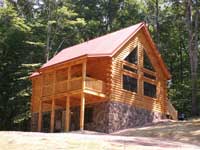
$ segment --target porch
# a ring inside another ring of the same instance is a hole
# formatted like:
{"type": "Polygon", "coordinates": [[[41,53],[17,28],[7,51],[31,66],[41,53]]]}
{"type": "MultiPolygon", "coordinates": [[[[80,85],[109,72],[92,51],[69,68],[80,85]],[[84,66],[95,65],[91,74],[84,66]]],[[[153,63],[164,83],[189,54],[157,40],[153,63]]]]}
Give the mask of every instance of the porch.
{"type": "MultiPolygon", "coordinates": [[[[80,92],[80,94],[74,94],[69,96],[61,97],[55,99],[54,102],[51,100],[43,100],[41,106],[41,123],[39,120],[38,113],[36,113],[37,117],[38,124],[39,130],[37,131],[44,132],[64,132],[80,130],[83,130],[92,129],[88,126],[94,126],[94,124],[99,124],[99,120],[103,121],[101,119],[97,119],[98,116],[102,118],[103,117],[98,115],[102,115],[102,111],[104,113],[105,108],[102,108],[103,104],[107,102],[104,98],[100,98],[100,97],[89,94],[84,93],[84,99],[83,101],[83,96],[80,92]],[[52,108],[50,109],[47,108],[52,108]]],[[[103,126],[102,124],[101,127],[103,126]]]]}
{"type": "Polygon", "coordinates": [[[82,130],[84,129],[85,115],[85,108],[86,104],[92,104],[106,101],[106,86],[104,78],[107,78],[102,75],[102,77],[95,74],[95,72],[90,71],[93,64],[85,60],[83,61],[73,62],[73,63],[63,66],[52,71],[47,71],[42,73],[42,78],[41,95],[38,106],[39,106],[38,111],[38,118],[37,131],[41,132],[44,125],[43,114],[45,112],[49,112],[50,118],[50,132],[56,132],[56,126],[60,126],[56,121],[56,117],[57,117],[55,113],[57,110],[61,110],[65,111],[62,120],[62,126],[64,126],[64,131],[70,131],[70,121],[71,123],[70,117],[72,112],[70,109],[74,107],[79,107],[79,124],[78,128],[82,130]]]}

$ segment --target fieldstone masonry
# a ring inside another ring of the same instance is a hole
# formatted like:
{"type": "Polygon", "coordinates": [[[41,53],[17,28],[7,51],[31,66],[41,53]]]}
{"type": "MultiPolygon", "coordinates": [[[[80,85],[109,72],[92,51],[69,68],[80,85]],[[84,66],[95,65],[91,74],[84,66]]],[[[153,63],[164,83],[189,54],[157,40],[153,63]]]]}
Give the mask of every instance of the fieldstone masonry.
{"type": "Polygon", "coordinates": [[[126,104],[118,102],[109,102],[109,129],[108,133],[111,133],[119,130],[136,127],[144,126],[145,124],[154,122],[160,120],[165,117],[161,114],[156,112],[151,112],[151,111],[136,107],[126,104]]]}

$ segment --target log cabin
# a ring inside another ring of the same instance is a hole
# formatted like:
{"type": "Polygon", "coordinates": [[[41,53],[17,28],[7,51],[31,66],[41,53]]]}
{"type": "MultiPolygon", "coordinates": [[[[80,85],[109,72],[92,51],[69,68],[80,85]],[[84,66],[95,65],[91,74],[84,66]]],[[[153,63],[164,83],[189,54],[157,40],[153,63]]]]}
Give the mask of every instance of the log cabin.
{"type": "Polygon", "coordinates": [[[32,131],[45,132],[64,132],[78,130],[88,130],[107,133],[111,133],[119,130],[141,126],[170,116],[175,120],[177,117],[177,112],[168,99],[167,92],[167,82],[171,76],[160,54],[155,45],[145,24],[143,22],[120,30],[85,42],[62,50],[35,72],[30,77],[32,84],[31,111],[32,112],[31,123],[32,131]]]}

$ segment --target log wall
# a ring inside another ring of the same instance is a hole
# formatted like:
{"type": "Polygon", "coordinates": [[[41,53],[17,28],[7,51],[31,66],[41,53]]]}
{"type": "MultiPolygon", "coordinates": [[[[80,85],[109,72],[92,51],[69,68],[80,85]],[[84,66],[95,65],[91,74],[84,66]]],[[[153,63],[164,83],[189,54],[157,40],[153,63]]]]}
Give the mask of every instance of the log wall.
{"type": "Polygon", "coordinates": [[[121,48],[121,50],[116,53],[112,59],[112,65],[111,70],[112,70],[111,74],[112,78],[111,83],[112,83],[110,100],[125,103],[149,110],[158,112],[162,113],[166,113],[166,101],[167,97],[166,90],[166,81],[167,81],[163,74],[158,61],[153,52],[152,47],[147,43],[149,43],[145,37],[142,30],[140,30],[130,41],[121,48]],[[124,90],[122,87],[123,82],[122,79],[123,71],[122,66],[122,62],[125,58],[137,45],[138,47],[138,63],[137,68],[138,72],[136,76],[138,80],[138,89],[137,93],[132,92],[124,90]],[[148,79],[143,76],[143,73],[145,69],[143,67],[143,49],[145,49],[145,51],[149,58],[155,70],[156,81],[151,81],[157,86],[157,97],[155,98],[148,97],[143,95],[143,81],[152,82],[148,79]]]}

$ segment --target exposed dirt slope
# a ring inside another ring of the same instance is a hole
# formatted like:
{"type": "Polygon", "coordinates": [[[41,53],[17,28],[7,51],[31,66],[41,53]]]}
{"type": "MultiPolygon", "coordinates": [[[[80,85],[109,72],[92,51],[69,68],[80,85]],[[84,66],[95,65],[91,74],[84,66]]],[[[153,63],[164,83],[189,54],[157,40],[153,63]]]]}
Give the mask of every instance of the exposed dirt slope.
{"type": "Polygon", "coordinates": [[[200,145],[200,119],[192,119],[194,120],[182,121],[172,121],[168,120],[161,122],[155,124],[151,126],[140,128],[138,128],[123,130],[112,134],[115,135],[127,136],[142,137],[152,137],[168,139],[185,143],[189,143],[193,144],[200,145]]]}

